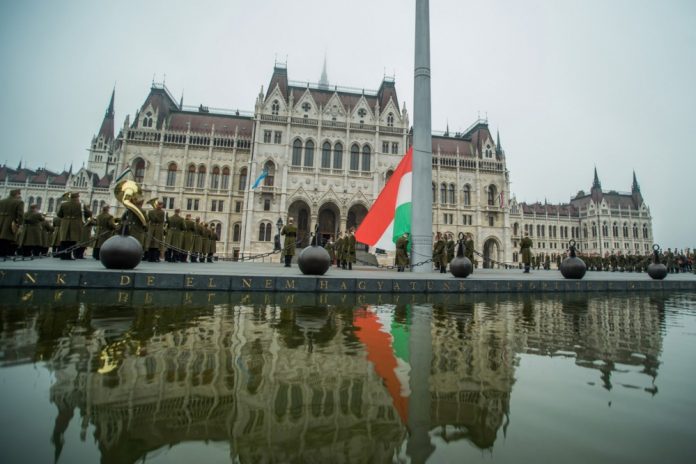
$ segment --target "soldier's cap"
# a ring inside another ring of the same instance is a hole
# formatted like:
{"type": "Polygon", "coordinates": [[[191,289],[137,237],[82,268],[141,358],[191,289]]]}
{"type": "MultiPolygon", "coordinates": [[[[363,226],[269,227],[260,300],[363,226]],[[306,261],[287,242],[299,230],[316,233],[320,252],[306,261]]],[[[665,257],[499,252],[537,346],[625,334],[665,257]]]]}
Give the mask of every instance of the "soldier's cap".
{"type": "Polygon", "coordinates": [[[80,195],[79,192],[73,192],[70,194],[70,198],[73,199],[79,198],[80,195]]]}
{"type": "Polygon", "coordinates": [[[21,194],[21,190],[19,189],[14,189],[10,191],[10,195],[12,196],[16,196],[21,194]]]}

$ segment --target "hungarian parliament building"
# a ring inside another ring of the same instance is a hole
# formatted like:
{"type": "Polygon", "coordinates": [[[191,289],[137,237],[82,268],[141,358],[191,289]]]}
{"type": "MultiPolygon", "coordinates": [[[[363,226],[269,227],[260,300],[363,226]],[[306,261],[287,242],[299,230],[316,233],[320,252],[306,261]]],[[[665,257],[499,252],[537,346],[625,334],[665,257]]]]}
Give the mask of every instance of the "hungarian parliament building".
{"type": "MultiPolygon", "coordinates": [[[[318,83],[289,81],[287,65],[276,63],[265,92],[262,85],[252,112],[232,111],[203,106],[184,106],[182,97],[178,102],[164,84],[153,83],[139,111],[116,130],[113,93],[100,128],[89,144],[87,164],[74,172],[0,166],[0,194],[5,198],[11,189],[20,188],[25,203],[38,204],[40,212],[53,217],[65,191],[80,192],[80,199],[97,215],[99,207],[109,204],[116,215],[124,211],[113,195],[113,179],[130,166],[135,180],[143,187],[145,199],[160,198],[170,215],[175,209],[213,225],[219,237],[218,254],[230,258],[272,251],[279,226],[294,217],[302,247],[308,244],[315,226],[323,239],[360,224],[411,143],[412,135],[406,106],[398,100],[394,78],[384,77],[376,91],[330,85],[325,68],[318,83]]],[[[565,252],[571,239],[583,254],[648,254],[653,242],[651,216],[634,173],[630,193],[603,189],[596,171],[589,191],[580,190],[565,204],[520,203],[510,192],[510,174],[498,133],[493,137],[486,119],[479,119],[463,132],[432,133],[433,232],[472,233],[476,249],[484,255],[483,264],[518,262],[519,241],[527,232],[534,242],[533,254],[554,257],[565,252]]]]}

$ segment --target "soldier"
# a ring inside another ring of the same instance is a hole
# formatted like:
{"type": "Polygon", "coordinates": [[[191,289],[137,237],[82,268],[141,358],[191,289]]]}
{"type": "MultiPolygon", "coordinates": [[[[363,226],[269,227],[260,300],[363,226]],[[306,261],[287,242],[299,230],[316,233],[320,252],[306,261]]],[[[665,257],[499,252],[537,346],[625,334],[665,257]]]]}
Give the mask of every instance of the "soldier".
{"type": "Polygon", "coordinates": [[[38,205],[32,203],[29,210],[24,214],[22,230],[18,241],[23,257],[40,256],[40,249],[42,245],[42,231],[44,218],[42,214],[38,212],[38,205]]]}
{"type": "Polygon", "coordinates": [[[356,262],[356,240],[354,235],[355,227],[351,227],[348,232],[348,234],[344,241],[343,245],[344,249],[344,259],[347,264],[349,270],[352,270],[352,264],[356,262]]]}
{"type": "Polygon", "coordinates": [[[83,222],[82,217],[82,209],[79,200],[79,193],[75,192],[69,195],[70,200],[62,203],[58,209],[57,216],[61,218],[60,231],[60,248],[59,252],[61,260],[73,260],[72,251],[65,251],[78,242],[82,237],[83,222]]]}
{"type": "MultiPolygon", "coordinates": [[[[148,225],[143,223],[138,215],[129,209],[125,212],[125,217],[128,225],[127,228],[127,235],[134,237],[141,245],[144,251],[145,249],[148,225]]],[[[137,198],[131,201],[137,209],[140,210],[141,215],[146,218],[144,211],[142,210],[143,200],[142,198],[137,198]]]]}
{"type": "Polygon", "coordinates": [[[184,228],[182,238],[182,248],[185,252],[181,258],[181,262],[187,262],[188,255],[190,255],[190,262],[194,262],[193,249],[194,244],[195,226],[195,222],[191,218],[191,214],[186,214],[184,221],[184,228]]]}
{"type": "Polygon", "coordinates": [[[330,235],[327,241],[324,246],[324,247],[329,254],[330,258],[330,265],[333,265],[335,258],[335,245],[333,239],[333,235],[330,235]]]}
{"type": "Polygon", "coordinates": [[[200,258],[200,262],[207,262],[207,259],[210,242],[210,231],[207,223],[203,222],[201,224],[202,227],[201,232],[201,245],[200,258]]]}
{"type": "Polygon", "coordinates": [[[186,227],[184,218],[180,217],[180,209],[176,209],[173,215],[166,218],[167,229],[165,241],[167,248],[165,252],[165,261],[170,262],[186,261],[186,256],[178,250],[182,249],[183,239],[183,235],[186,227]]]}
{"type": "Polygon", "coordinates": [[[467,257],[471,262],[473,266],[474,263],[474,245],[473,236],[471,233],[467,233],[464,245],[464,251],[465,257],[467,257]]]}
{"type": "Polygon", "coordinates": [[[52,224],[45,216],[42,222],[42,244],[40,252],[45,257],[48,253],[48,249],[51,245],[52,235],[54,228],[52,224]]]}
{"type": "Polygon", "coordinates": [[[59,253],[60,247],[60,229],[61,219],[56,215],[53,219],[53,232],[51,240],[52,255],[55,259],[60,257],[59,253]]]}
{"type": "Polygon", "coordinates": [[[445,273],[447,266],[446,242],[441,233],[437,232],[435,237],[435,241],[433,249],[433,261],[435,265],[440,271],[440,273],[445,273]]]}
{"type": "Polygon", "coordinates": [[[92,233],[93,227],[96,223],[92,213],[86,206],[83,206],[83,217],[84,221],[82,227],[80,239],[80,245],[74,252],[74,257],[77,259],[84,259],[84,253],[87,246],[93,246],[92,239],[92,233]]]}
{"type": "Polygon", "coordinates": [[[345,267],[343,263],[343,244],[344,240],[343,236],[343,232],[339,231],[338,233],[338,237],[335,244],[336,264],[337,268],[345,267]]]}
{"type": "Polygon", "coordinates": [[[7,199],[0,200],[0,258],[6,259],[9,256],[14,256],[16,245],[16,240],[15,235],[23,221],[24,205],[21,199],[21,191],[18,189],[13,189],[7,199]]]}
{"type": "Polygon", "coordinates": [[[446,234],[447,236],[446,247],[446,251],[447,265],[451,262],[454,257],[455,249],[455,243],[453,239],[453,234],[450,232],[446,234]]]}
{"type": "Polygon", "coordinates": [[[148,229],[146,241],[146,256],[148,262],[160,262],[160,245],[163,241],[164,237],[164,233],[165,213],[163,209],[164,204],[160,200],[154,204],[154,208],[148,211],[147,215],[148,221],[148,229]]]}
{"type": "Polygon", "coordinates": [[[287,225],[284,226],[281,231],[281,235],[285,235],[284,242],[284,248],[283,248],[285,267],[291,267],[292,256],[293,257],[295,253],[296,244],[295,242],[297,234],[297,229],[294,223],[294,218],[289,216],[287,225]]]}
{"type": "Polygon", "coordinates": [[[396,245],[396,249],[395,264],[397,267],[397,272],[404,272],[405,268],[409,263],[408,249],[409,237],[409,233],[405,232],[402,236],[397,239],[396,245]]]}
{"type": "Polygon", "coordinates": [[[113,217],[109,212],[110,206],[103,206],[100,213],[96,219],[96,232],[95,243],[93,251],[93,258],[99,260],[100,258],[100,250],[104,243],[114,234],[117,229],[117,226],[113,217]]]}
{"type": "Polygon", "coordinates": [[[532,241],[529,236],[527,232],[524,237],[520,243],[520,253],[522,257],[522,261],[524,265],[524,273],[530,273],[531,257],[532,259],[531,253],[531,249],[533,245],[532,241]]]}
{"type": "Polygon", "coordinates": [[[205,261],[202,255],[203,247],[203,243],[204,227],[201,223],[200,217],[196,217],[195,222],[194,245],[193,253],[196,255],[196,262],[201,263],[205,261]]]}
{"type": "Polygon", "coordinates": [[[210,223],[209,227],[210,235],[209,240],[209,245],[208,262],[212,263],[214,260],[214,256],[216,253],[217,242],[219,239],[214,223],[210,223]]]}

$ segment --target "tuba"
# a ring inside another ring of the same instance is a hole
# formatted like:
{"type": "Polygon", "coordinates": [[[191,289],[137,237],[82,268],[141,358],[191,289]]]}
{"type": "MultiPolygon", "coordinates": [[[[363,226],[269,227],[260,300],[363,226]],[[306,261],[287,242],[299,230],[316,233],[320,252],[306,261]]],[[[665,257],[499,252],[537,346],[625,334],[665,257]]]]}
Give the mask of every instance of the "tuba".
{"type": "Polygon", "coordinates": [[[147,221],[142,211],[139,207],[134,204],[133,201],[142,198],[142,189],[135,181],[129,180],[122,180],[117,182],[114,188],[114,192],[116,199],[135,215],[139,219],[143,226],[147,226],[147,221]]]}
{"type": "Polygon", "coordinates": [[[158,197],[155,197],[147,201],[147,205],[148,203],[153,209],[156,208],[157,203],[158,201],[158,197]]]}

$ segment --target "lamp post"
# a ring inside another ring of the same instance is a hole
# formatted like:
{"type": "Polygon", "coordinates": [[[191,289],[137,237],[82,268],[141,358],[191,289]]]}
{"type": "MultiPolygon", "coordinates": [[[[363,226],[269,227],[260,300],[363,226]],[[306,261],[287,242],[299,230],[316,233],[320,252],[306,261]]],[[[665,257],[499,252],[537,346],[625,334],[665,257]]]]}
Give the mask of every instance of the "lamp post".
{"type": "Polygon", "coordinates": [[[279,217],[276,223],[277,229],[278,231],[274,245],[274,251],[278,251],[281,249],[280,242],[280,232],[283,226],[283,222],[282,218],[279,217]]]}

